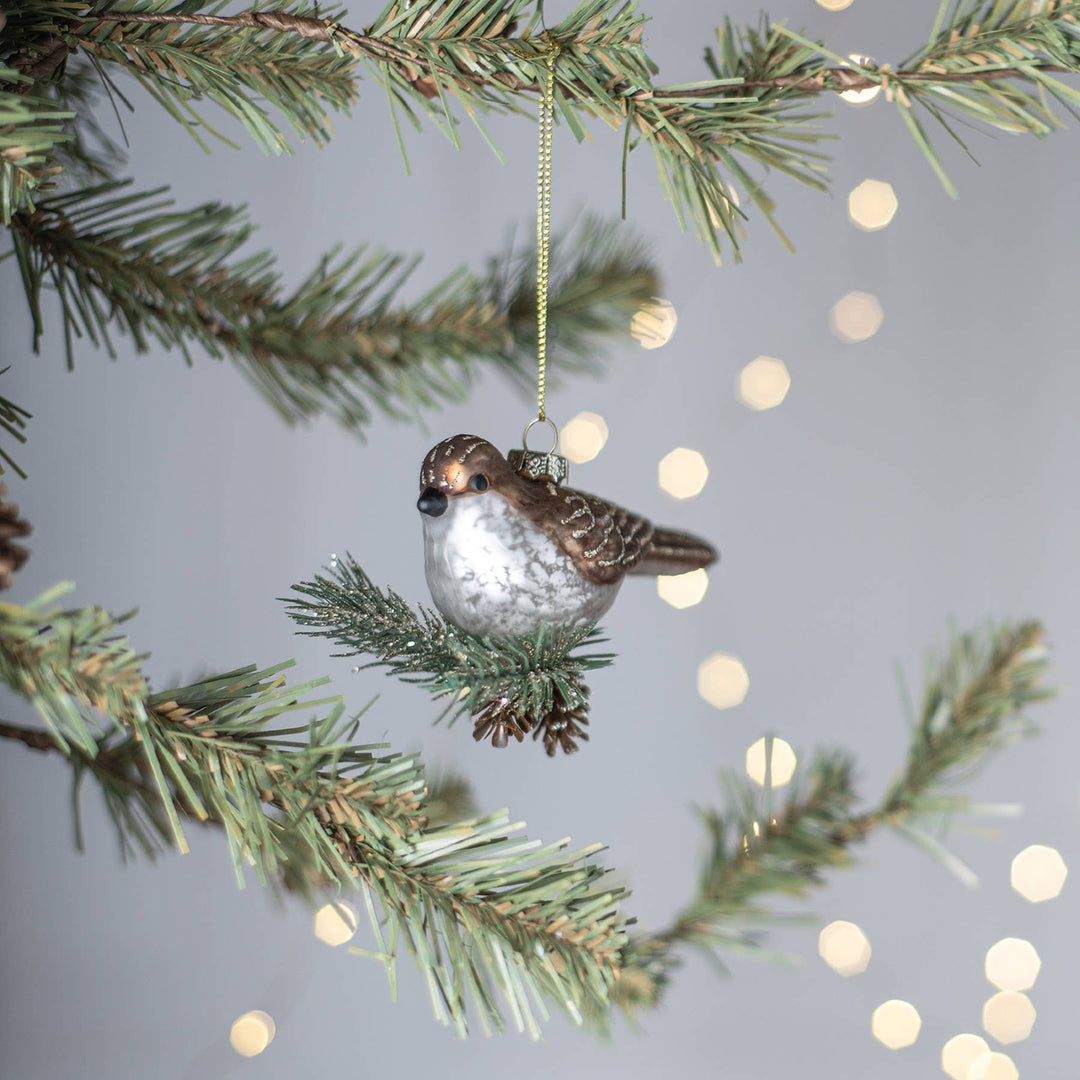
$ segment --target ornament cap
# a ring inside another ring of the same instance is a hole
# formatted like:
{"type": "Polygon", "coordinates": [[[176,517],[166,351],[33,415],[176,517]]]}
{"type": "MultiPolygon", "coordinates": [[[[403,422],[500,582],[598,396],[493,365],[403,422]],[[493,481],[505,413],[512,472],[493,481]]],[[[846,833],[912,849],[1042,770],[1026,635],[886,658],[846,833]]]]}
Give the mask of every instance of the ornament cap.
{"type": "Polygon", "coordinates": [[[566,458],[553,452],[544,452],[526,449],[512,449],[507,455],[508,462],[513,470],[528,479],[537,480],[549,480],[558,484],[567,478],[569,473],[569,465],[566,458]]]}
{"type": "Polygon", "coordinates": [[[547,417],[542,415],[533,419],[525,428],[523,434],[523,448],[511,450],[507,455],[507,461],[515,472],[529,479],[536,480],[549,480],[558,484],[567,478],[569,473],[569,464],[566,458],[556,453],[559,439],[558,427],[547,417]],[[528,443],[529,434],[533,427],[541,422],[549,426],[552,434],[552,444],[546,452],[529,449],[528,443]]]}

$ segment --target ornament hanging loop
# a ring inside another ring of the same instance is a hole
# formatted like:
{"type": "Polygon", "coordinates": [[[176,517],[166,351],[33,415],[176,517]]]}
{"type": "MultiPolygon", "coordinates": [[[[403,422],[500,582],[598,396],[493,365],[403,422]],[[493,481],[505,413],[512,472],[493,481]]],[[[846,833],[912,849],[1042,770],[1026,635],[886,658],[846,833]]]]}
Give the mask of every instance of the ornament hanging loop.
{"type": "Polygon", "coordinates": [[[568,476],[568,460],[556,452],[558,446],[559,436],[558,428],[548,416],[534,418],[524,429],[522,439],[523,449],[511,450],[507,456],[508,463],[515,471],[529,479],[540,480],[548,480],[558,484],[568,476]],[[552,435],[552,444],[547,452],[530,449],[528,443],[530,431],[537,425],[542,423],[548,426],[552,435]]]}

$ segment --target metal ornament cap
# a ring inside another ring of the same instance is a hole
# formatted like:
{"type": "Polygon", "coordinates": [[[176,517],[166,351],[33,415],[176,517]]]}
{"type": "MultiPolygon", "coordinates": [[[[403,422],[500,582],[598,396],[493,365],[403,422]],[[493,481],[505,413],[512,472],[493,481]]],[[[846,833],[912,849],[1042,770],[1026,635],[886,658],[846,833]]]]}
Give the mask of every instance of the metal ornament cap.
{"type": "Polygon", "coordinates": [[[536,417],[525,427],[523,434],[523,448],[510,450],[507,455],[507,460],[511,468],[520,475],[530,480],[548,480],[558,485],[569,476],[569,464],[567,459],[556,452],[559,436],[557,426],[548,417],[536,417]],[[538,423],[545,423],[550,427],[553,437],[551,446],[547,452],[529,449],[528,444],[529,431],[538,423]]]}

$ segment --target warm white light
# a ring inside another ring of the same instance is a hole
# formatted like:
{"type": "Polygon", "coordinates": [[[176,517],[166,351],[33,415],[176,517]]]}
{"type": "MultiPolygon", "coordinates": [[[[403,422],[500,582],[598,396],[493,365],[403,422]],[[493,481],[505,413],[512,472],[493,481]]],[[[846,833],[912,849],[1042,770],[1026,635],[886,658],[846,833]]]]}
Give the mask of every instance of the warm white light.
{"type": "Polygon", "coordinates": [[[989,1046],[981,1036],[966,1033],[955,1036],[947,1041],[942,1050],[941,1063],[943,1071],[953,1080],[968,1080],[970,1065],[978,1058],[989,1052],[989,1046]]]}
{"type": "Polygon", "coordinates": [[[325,905],[316,912],[314,922],[314,931],[318,939],[331,946],[339,946],[349,941],[355,934],[358,924],[358,917],[354,907],[343,901],[336,901],[325,905]]]}
{"type": "Polygon", "coordinates": [[[898,200],[894,190],[888,182],[871,179],[866,179],[854,188],[848,195],[848,212],[850,221],[863,231],[876,231],[884,228],[893,220],[898,208],[898,200]]]}
{"type": "Polygon", "coordinates": [[[255,1010],[246,1013],[235,1020],[231,1027],[229,1039],[232,1048],[243,1057],[253,1057],[263,1052],[274,1039],[276,1032],[275,1022],[267,1013],[260,1010],[255,1010]]]}
{"type": "Polygon", "coordinates": [[[877,297],[869,293],[858,291],[852,291],[835,304],[830,313],[830,323],[833,333],[842,340],[848,343],[857,343],[872,337],[881,327],[884,315],[882,307],[877,297]]]}
{"type": "MultiPolygon", "coordinates": [[[[790,782],[797,764],[797,758],[790,745],[784,739],[773,737],[771,741],[771,778],[773,787],[783,786],[790,782]]],[[[747,774],[754,782],[764,787],[766,783],[766,772],[767,740],[763,736],[748,748],[745,761],[747,774]]]]}
{"type": "Polygon", "coordinates": [[[1041,966],[1041,960],[1034,946],[1026,940],[1015,938],[1006,938],[999,941],[988,950],[985,960],[985,972],[989,981],[1001,990],[1012,991],[1021,991],[1029,989],[1034,985],[1041,966]]]}
{"type": "Polygon", "coordinates": [[[580,464],[593,460],[603,448],[608,438],[608,428],[602,416],[591,412],[581,412],[574,417],[563,427],[560,438],[561,453],[573,463],[580,464]]]}
{"type": "Polygon", "coordinates": [[[1019,1071],[1010,1057],[1004,1053],[993,1052],[984,1054],[974,1060],[969,1069],[966,1080],[1019,1080],[1019,1071]]]}
{"type": "Polygon", "coordinates": [[[889,1049],[898,1049],[912,1045],[917,1039],[921,1026],[921,1019],[916,1009],[907,1001],[892,999],[875,1008],[872,1019],[872,1034],[889,1049]]]}
{"type": "Polygon", "coordinates": [[[1067,867],[1060,853],[1054,848],[1042,845],[1031,845],[1016,856],[1011,863],[1011,883],[1013,888],[1033,904],[1056,898],[1060,893],[1068,873],[1067,867]]]}
{"type": "Polygon", "coordinates": [[[656,349],[666,344],[674,333],[677,323],[677,315],[673,306],[668,300],[653,297],[653,300],[644,304],[633,317],[631,324],[631,335],[646,349],[656,349]]]}
{"type": "MultiPolygon", "coordinates": [[[[866,105],[875,99],[881,91],[882,85],[878,84],[862,89],[853,89],[840,92],[840,97],[846,102],[853,105],[866,105]]],[[[866,66],[872,63],[872,58],[858,54],[849,54],[849,59],[860,66],[866,66]]]]}
{"type": "Polygon", "coordinates": [[[1029,1036],[1036,1018],[1036,1010],[1025,994],[1013,991],[1002,991],[992,996],[984,1005],[982,1017],[983,1028],[1000,1043],[1008,1044],[1024,1040],[1029,1036]]]}
{"type": "Polygon", "coordinates": [[[665,456],[659,463],[658,474],[659,484],[662,490],[676,498],[683,499],[692,497],[700,493],[704,487],[708,477],[708,466],[702,454],[697,451],[682,447],[678,447],[665,456]]]}
{"type": "Polygon", "coordinates": [[[749,687],[749,678],[743,663],[737,658],[727,654],[717,653],[701,664],[698,671],[698,691],[701,697],[718,709],[727,709],[741,704],[745,698],[749,687]]]}
{"type": "Polygon", "coordinates": [[[866,970],[871,957],[871,946],[865,934],[859,926],[853,923],[844,921],[834,921],[821,930],[819,937],[819,953],[825,962],[840,975],[847,977],[861,973],[866,970]]]}
{"type": "Polygon", "coordinates": [[[783,360],[768,356],[760,356],[742,368],[737,381],[737,397],[741,403],[751,409],[764,410],[778,406],[785,399],[791,384],[790,375],[783,360]]]}
{"type": "Polygon", "coordinates": [[[684,609],[698,604],[705,596],[708,586],[708,576],[705,569],[700,568],[689,572],[677,575],[658,575],[657,580],[657,590],[659,597],[677,609],[684,609]]]}
{"type": "Polygon", "coordinates": [[[853,2],[853,0],[817,0],[817,3],[826,10],[834,12],[838,12],[847,9],[853,2]]]}

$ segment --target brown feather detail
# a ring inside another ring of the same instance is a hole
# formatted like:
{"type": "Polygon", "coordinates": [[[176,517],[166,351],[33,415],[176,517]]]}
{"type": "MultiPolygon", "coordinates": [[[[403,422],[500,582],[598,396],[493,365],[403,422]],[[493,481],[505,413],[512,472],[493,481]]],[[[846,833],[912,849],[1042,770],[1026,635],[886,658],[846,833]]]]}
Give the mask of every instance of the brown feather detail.
{"type": "Polygon", "coordinates": [[[649,574],[654,575],[661,574],[668,575],[679,574],[706,567],[717,561],[720,555],[708,542],[689,534],[667,529],[655,529],[649,545],[642,558],[628,572],[637,575],[649,574]]]}
{"type": "Polygon", "coordinates": [[[552,539],[568,554],[583,577],[596,584],[614,584],[641,559],[652,535],[652,524],[645,518],[632,514],[602,498],[570,488],[561,488],[550,482],[534,481],[514,475],[499,484],[499,490],[523,515],[552,539]]]}

